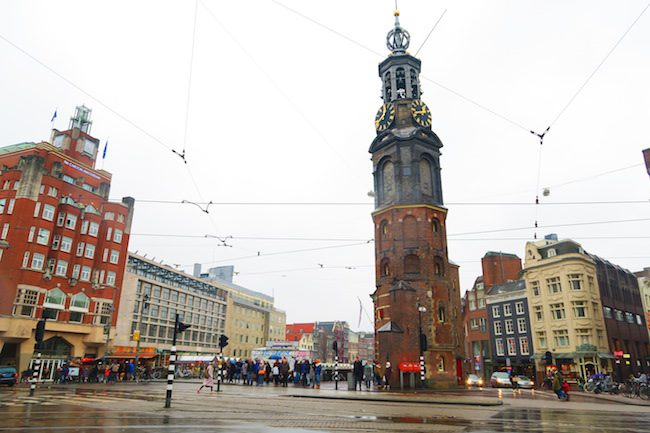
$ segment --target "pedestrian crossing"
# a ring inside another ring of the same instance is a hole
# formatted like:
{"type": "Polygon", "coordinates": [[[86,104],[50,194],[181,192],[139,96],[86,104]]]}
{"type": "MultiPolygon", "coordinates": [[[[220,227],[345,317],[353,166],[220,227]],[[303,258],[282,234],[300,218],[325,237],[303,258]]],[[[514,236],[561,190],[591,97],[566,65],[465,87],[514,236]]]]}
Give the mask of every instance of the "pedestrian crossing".
{"type": "Polygon", "coordinates": [[[107,404],[121,402],[129,402],[134,400],[143,401],[151,401],[160,400],[164,397],[161,393],[141,392],[117,391],[107,392],[102,390],[80,391],[55,390],[37,390],[35,396],[29,396],[28,391],[8,394],[0,394],[0,408],[7,407],[19,407],[29,405],[51,406],[70,405],[97,405],[101,406],[107,404]]]}

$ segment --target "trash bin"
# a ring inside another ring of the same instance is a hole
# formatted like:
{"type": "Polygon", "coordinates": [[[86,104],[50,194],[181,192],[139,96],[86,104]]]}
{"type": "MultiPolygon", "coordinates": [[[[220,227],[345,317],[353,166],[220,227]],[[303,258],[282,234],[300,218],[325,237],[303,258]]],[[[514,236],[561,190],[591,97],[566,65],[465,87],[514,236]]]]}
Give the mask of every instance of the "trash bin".
{"type": "Polygon", "coordinates": [[[355,382],[352,374],[348,374],[347,380],[348,388],[347,386],[348,391],[355,391],[355,382]]]}

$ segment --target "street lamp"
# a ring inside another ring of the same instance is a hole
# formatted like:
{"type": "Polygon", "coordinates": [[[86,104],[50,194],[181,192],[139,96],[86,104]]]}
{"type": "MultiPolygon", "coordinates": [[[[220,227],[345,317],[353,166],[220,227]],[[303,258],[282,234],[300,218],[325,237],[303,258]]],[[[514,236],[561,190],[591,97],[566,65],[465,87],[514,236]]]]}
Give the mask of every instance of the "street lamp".
{"type": "MultiPolygon", "coordinates": [[[[137,328],[138,337],[136,345],[136,353],[134,366],[137,374],[137,371],[139,363],[140,348],[141,334],[141,328],[142,318],[144,311],[148,306],[149,296],[148,294],[144,294],[142,300],[140,307],[140,312],[138,320],[137,328]]],[[[136,373],[136,379],[137,375],[136,373]]]]}
{"type": "Polygon", "coordinates": [[[427,344],[426,337],[422,331],[422,325],[421,314],[427,312],[426,307],[422,306],[418,303],[416,304],[418,312],[419,345],[420,357],[419,359],[420,363],[420,373],[421,385],[424,389],[425,377],[425,373],[424,352],[427,348],[427,344]]]}

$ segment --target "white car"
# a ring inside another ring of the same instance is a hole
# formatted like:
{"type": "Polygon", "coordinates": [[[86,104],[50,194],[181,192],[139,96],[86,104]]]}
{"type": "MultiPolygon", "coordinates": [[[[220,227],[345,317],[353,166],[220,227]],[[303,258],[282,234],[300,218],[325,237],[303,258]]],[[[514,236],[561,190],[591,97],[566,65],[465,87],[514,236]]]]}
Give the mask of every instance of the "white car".
{"type": "Polygon", "coordinates": [[[512,384],[510,380],[510,375],[506,372],[496,372],[491,375],[490,383],[492,387],[512,387],[512,384]]]}
{"type": "Polygon", "coordinates": [[[477,386],[482,387],[484,383],[483,379],[478,376],[479,375],[473,374],[469,374],[465,382],[468,387],[477,386]]]}

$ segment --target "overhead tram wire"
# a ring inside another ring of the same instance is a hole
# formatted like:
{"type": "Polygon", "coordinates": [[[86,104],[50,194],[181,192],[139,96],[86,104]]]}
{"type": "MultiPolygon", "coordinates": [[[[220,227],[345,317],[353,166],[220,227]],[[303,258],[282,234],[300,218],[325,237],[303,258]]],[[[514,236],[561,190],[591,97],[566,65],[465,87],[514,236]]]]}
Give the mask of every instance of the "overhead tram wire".
{"type": "MultiPolygon", "coordinates": [[[[271,0],[276,4],[296,15],[359,47],[378,56],[382,59],[385,55],[377,51],[330,27],[284,4],[277,0],[271,0]]],[[[469,103],[527,132],[531,130],[530,129],[511,119],[489,108],[482,104],[477,102],[462,94],[436,81],[421,74],[420,77],[425,80],[430,82],[469,103]]]]}
{"type": "Polygon", "coordinates": [[[143,134],[150,138],[155,142],[170,151],[176,153],[172,147],[125,116],[93,94],[87,91],[42,61],[11,41],[1,34],[0,35],[0,39],[1,39],[16,49],[24,55],[40,65],[75,89],[92,99],[119,118],[127,123],[143,134]]]}
{"type": "MultiPolygon", "coordinates": [[[[414,56],[417,57],[417,56],[420,51],[424,46],[428,40],[431,35],[435,30],[447,11],[447,9],[445,9],[432,28],[416,52],[414,56]]],[[[396,10],[398,10],[397,8],[396,6],[396,10]]]]}

